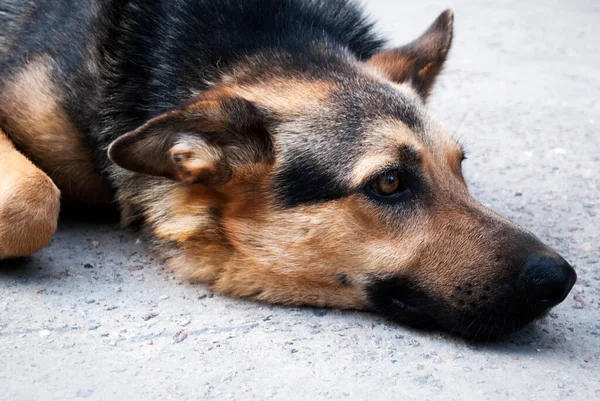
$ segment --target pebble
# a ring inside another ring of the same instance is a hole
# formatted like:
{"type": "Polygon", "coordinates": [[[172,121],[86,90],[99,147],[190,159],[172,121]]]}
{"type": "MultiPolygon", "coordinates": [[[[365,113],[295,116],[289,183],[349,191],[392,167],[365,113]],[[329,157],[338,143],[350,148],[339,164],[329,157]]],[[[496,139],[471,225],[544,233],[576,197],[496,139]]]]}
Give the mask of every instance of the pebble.
{"type": "Polygon", "coordinates": [[[143,315],[142,318],[145,321],[147,321],[154,318],[158,316],[158,313],[150,313],[143,315]]]}
{"type": "Polygon", "coordinates": [[[92,269],[95,267],[91,264],[89,263],[85,263],[87,264],[84,264],[84,268],[87,269],[92,269]]]}
{"type": "Polygon", "coordinates": [[[190,324],[191,322],[191,320],[189,319],[183,319],[178,322],[178,325],[184,327],[190,324]]]}
{"type": "Polygon", "coordinates": [[[169,299],[169,296],[165,295],[163,295],[159,297],[159,301],[163,301],[169,299]]]}
{"type": "Polygon", "coordinates": [[[93,304],[97,301],[94,299],[86,299],[84,302],[87,304],[93,304]]]}
{"type": "Polygon", "coordinates": [[[100,242],[98,241],[92,241],[91,244],[94,248],[98,248],[100,246],[100,242]]]}
{"type": "Polygon", "coordinates": [[[179,330],[172,338],[171,343],[174,344],[179,343],[185,340],[188,336],[188,332],[184,330],[179,330]]]}

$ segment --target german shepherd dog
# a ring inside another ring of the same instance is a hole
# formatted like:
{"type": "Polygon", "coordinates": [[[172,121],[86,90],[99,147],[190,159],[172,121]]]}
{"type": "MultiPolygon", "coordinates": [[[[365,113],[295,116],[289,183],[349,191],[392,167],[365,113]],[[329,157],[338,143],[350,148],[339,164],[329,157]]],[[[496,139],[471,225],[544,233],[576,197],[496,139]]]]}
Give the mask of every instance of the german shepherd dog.
{"type": "Polygon", "coordinates": [[[577,278],[574,268],[530,233],[487,209],[470,196],[460,167],[465,155],[459,144],[429,113],[424,105],[452,45],[453,13],[445,10],[420,38],[400,48],[387,49],[360,8],[350,0],[1,0],[0,13],[0,259],[30,255],[47,245],[55,232],[60,204],[82,203],[90,212],[113,201],[119,208],[124,226],[139,221],[158,252],[184,278],[210,284],[216,292],[272,303],[371,310],[408,324],[435,325],[466,337],[495,336],[520,328],[564,300],[577,278]]]}

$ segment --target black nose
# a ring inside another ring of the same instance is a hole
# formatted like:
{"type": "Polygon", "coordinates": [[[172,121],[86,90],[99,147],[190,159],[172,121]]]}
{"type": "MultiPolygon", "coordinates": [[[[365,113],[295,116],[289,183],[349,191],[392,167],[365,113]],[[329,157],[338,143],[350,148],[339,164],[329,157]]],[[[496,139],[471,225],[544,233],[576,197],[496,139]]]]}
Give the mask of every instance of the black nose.
{"type": "Polygon", "coordinates": [[[528,258],[521,275],[521,285],[529,300],[539,307],[549,308],[558,304],[564,300],[572,288],[576,281],[577,277],[575,270],[565,260],[558,256],[547,256],[533,255],[528,258]]]}

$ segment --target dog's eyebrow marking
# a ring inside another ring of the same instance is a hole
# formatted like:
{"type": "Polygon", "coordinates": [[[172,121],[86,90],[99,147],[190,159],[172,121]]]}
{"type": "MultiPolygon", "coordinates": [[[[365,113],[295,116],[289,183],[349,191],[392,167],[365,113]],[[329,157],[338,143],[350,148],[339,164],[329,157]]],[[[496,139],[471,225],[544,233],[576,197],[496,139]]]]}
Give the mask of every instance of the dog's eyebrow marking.
{"type": "Polygon", "coordinates": [[[370,155],[361,159],[354,167],[350,181],[350,187],[357,188],[364,184],[365,179],[387,168],[397,167],[401,164],[416,164],[420,162],[422,156],[419,148],[411,144],[403,143],[392,149],[385,151],[378,150],[370,155]]]}
{"type": "Polygon", "coordinates": [[[404,163],[412,163],[410,164],[418,163],[421,159],[421,153],[413,146],[408,144],[400,145],[397,151],[397,159],[404,163]]]}

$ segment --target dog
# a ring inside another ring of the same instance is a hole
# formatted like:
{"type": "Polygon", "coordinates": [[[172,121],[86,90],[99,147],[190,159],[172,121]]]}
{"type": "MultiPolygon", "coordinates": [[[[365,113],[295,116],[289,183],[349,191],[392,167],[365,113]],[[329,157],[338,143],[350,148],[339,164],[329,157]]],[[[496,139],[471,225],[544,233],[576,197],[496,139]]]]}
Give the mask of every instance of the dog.
{"type": "Polygon", "coordinates": [[[454,14],[445,10],[419,38],[400,48],[387,48],[359,6],[347,0],[4,0],[0,14],[0,259],[31,255],[48,244],[56,229],[60,205],[81,204],[91,212],[106,205],[118,204],[123,225],[139,224],[168,265],[188,280],[210,284],[215,292],[272,303],[374,311],[412,326],[432,325],[471,339],[502,335],[524,326],[564,300],[577,279],[573,267],[531,233],[489,210],[470,196],[462,172],[463,148],[426,109],[426,101],[451,49],[454,14]]]}

